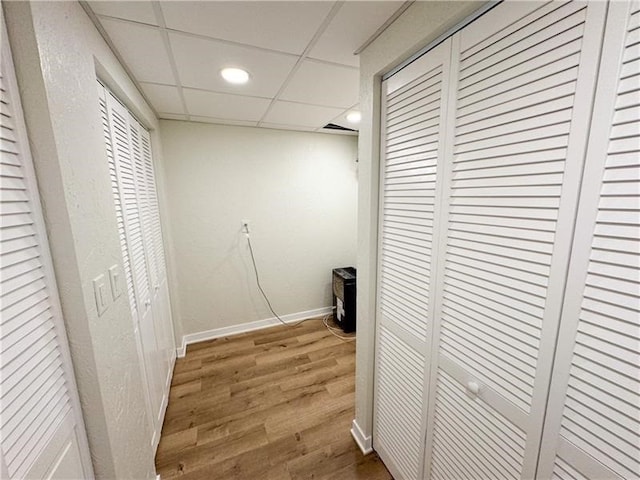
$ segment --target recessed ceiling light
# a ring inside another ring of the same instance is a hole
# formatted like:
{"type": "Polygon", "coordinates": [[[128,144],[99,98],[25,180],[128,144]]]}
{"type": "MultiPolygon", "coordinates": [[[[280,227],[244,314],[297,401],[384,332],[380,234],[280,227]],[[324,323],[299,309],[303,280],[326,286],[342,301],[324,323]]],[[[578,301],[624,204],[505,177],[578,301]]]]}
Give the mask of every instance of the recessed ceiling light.
{"type": "Polygon", "coordinates": [[[346,118],[349,123],[353,123],[356,124],[360,122],[361,120],[361,113],[358,111],[354,111],[347,114],[346,118]]]}
{"type": "Polygon", "coordinates": [[[242,84],[246,83],[249,79],[249,73],[243,69],[237,68],[224,68],[220,73],[223,78],[228,82],[234,84],[242,84]]]}

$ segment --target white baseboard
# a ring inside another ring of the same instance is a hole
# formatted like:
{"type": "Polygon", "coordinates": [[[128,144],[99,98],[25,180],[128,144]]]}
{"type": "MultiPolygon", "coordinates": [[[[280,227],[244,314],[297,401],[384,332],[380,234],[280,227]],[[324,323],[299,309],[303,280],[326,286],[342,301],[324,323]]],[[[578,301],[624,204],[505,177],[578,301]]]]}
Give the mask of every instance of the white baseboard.
{"type": "Polygon", "coordinates": [[[373,452],[372,443],[372,436],[365,436],[365,435],[355,419],[352,422],[351,434],[364,456],[373,452]]]}
{"type": "MultiPolygon", "coordinates": [[[[177,356],[181,358],[185,356],[187,345],[217,338],[258,330],[282,324],[276,317],[271,317],[266,319],[225,327],[184,335],[182,339],[182,343],[181,347],[177,348],[177,356]]],[[[285,323],[294,323],[306,319],[316,318],[320,316],[328,314],[332,312],[332,307],[323,307],[311,310],[284,315],[280,317],[285,323]]]]}
{"type": "Polygon", "coordinates": [[[183,358],[186,354],[186,343],[185,336],[182,337],[182,342],[180,347],[176,348],[176,354],[177,358],[183,358]]]}

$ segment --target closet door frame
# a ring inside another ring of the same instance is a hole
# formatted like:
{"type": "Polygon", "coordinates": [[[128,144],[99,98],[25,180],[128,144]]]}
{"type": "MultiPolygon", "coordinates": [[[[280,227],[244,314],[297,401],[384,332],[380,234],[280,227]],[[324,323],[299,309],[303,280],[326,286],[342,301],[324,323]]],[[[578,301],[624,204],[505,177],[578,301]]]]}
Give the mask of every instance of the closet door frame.
{"type": "Polygon", "coordinates": [[[626,28],[616,28],[626,24],[632,5],[632,1],[611,1],[608,6],[607,23],[608,27],[605,32],[593,110],[585,154],[586,162],[583,174],[578,207],[566,287],[562,301],[562,315],[554,357],[553,375],[549,392],[540,451],[538,475],[544,478],[551,478],[557,453],[561,451],[584,469],[594,473],[594,478],[621,478],[607,467],[561,438],[560,433],[576,338],[582,307],[583,291],[590,261],[593,235],[598,214],[603,176],[607,159],[611,122],[615,107],[619,77],[611,72],[618,72],[625,47],[626,28]]]}

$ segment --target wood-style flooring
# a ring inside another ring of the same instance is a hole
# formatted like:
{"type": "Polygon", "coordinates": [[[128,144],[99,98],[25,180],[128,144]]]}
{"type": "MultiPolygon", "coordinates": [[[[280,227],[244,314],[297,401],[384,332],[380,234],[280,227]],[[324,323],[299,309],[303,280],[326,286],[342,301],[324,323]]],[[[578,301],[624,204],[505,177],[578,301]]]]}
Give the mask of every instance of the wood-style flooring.
{"type": "Polygon", "coordinates": [[[340,340],[327,331],[320,319],[312,319],[294,327],[281,326],[190,345],[185,356],[176,362],[168,407],[156,458],[156,468],[162,479],[253,480],[354,479],[387,480],[392,478],[376,454],[363,456],[350,435],[351,422],[354,417],[354,389],[355,343],[340,340]]]}

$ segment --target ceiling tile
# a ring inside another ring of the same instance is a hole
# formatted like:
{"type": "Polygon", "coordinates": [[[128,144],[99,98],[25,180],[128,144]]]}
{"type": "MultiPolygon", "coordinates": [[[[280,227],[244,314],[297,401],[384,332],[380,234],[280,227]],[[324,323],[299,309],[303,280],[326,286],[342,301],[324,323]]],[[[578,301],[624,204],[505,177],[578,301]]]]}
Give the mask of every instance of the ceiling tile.
{"type": "Polygon", "coordinates": [[[170,38],[172,49],[182,85],[184,86],[222,92],[265,97],[273,97],[279,90],[298,59],[292,55],[268,52],[250,47],[244,47],[216,41],[179,34],[171,33],[170,38]],[[242,67],[249,72],[251,76],[249,83],[242,85],[233,85],[226,82],[222,79],[219,72],[223,67],[242,67]]]}
{"type": "Polygon", "coordinates": [[[189,115],[191,115],[233,120],[254,121],[260,120],[266,111],[271,101],[267,99],[220,93],[216,93],[190,89],[183,89],[189,115]]]}
{"type": "Polygon", "coordinates": [[[260,126],[263,128],[268,128],[282,130],[296,130],[301,131],[312,132],[317,129],[314,127],[308,127],[296,125],[287,125],[268,123],[263,122],[260,126]]]}
{"type": "Polygon", "coordinates": [[[90,1],[89,5],[96,15],[105,15],[153,25],[157,25],[156,18],[151,1],[126,1],[113,0],[109,1],[90,1]]]}
{"type": "Polygon", "coordinates": [[[211,2],[195,1],[181,1],[177,2],[162,2],[161,6],[163,11],[167,27],[178,30],[285,52],[299,54],[303,52],[332,7],[333,2],[319,1],[299,1],[295,2],[279,1],[215,1],[211,2]]]}
{"type": "Polygon", "coordinates": [[[255,121],[250,121],[232,120],[215,118],[211,117],[197,116],[191,116],[190,121],[216,124],[223,125],[244,126],[255,127],[258,123],[255,121]]]}
{"type": "Polygon", "coordinates": [[[285,89],[280,99],[319,105],[348,108],[358,102],[359,84],[359,70],[354,68],[324,63],[312,60],[304,60],[285,89]]]}
{"type": "Polygon", "coordinates": [[[159,116],[160,119],[171,120],[177,120],[186,121],[188,116],[184,115],[180,115],[165,113],[160,113],[159,116]]]}
{"type": "Polygon", "coordinates": [[[157,28],[121,21],[102,18],[101,22],[116,48],[138,81],[143,81],[170,84],[175,84],[174,78],[168,56],[160,33],[157,28]]]}
{"type": "Polygon", "coordinates": [[[272,107],[262,121],[267,123],[285,125],[297,125],[307,127],[314,127],[316,128],[324,126],[341,113],[342,109],[281,101],[277,101],[272,107]]]}
{"type": "Polygon", "coordinates": [[[309,53],[309,57],[358,67],[359,63],[358,57],[352,54],[361,46],[403,5],[404,1],[354,1],[344,3],[327,28],[309,53]]]}
{"type": "Polygon", "coordinates": [[[154,108],[157,112],[179,114],[185,114],[184,110],[177,87],[173,86],[151,84],[147,83],[139,83],[142,89],[154,108]]]}

